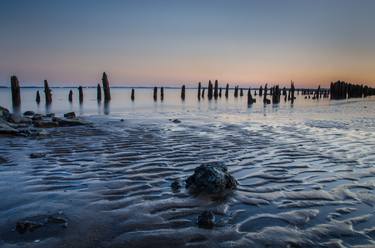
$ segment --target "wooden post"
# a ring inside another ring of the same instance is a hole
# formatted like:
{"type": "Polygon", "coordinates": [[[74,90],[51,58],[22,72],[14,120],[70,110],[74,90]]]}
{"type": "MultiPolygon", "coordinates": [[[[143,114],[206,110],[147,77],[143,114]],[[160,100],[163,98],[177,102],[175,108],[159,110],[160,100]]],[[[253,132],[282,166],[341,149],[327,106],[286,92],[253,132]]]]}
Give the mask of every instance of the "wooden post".
{"type": "Polygon", "coordinates": [[[102,98],[101,89],[101,87],[99,83],[97,86],[97,101],[100,102],[102,98]]]}
{"type": "Polygon", "coordinates": [[[263,92],[263,88],[264,87],[260,86],[259,91],[259,96],[262,96],[263,92]]]}
{"type": "Polygon", "coordinates": [[[39,90],[37,90],[36,95],[36,100],[37,104],[40,104],[40,95],[39,90]]]}
{"type": "Polygon", "coordinates": [[[295,90],[294,83],[295,82],[291,81],[291,102],[293,105],[295,98],[295,94],[294,96],[295,90]]]}
{"type": "Polygon", "coordinates": [[[243,93],[243,88],[241,88],[240,91],[240,96],[241,98],[244,94],[243,93]]]}
{"type": "Polygon", "coordinates": [[[200,100],[201,96],[201,82],[199,82],[198,85],[198,94],[197,97],[198,95],[198,100],[200,100]]]}
{"type": "Polygon", "coordinates": [[[109,81],[106,73],[104,71],[103,73],[102,80],[104,96],[104,100],[107,102],[111,100],[111,96],[110,92],[109,81]]]}
{"type": "Polygon", "coordinates": [[[181,92],[181,98],[184,102],[185,98],[185,85],[182,85],[181,92]]]}
{"type": "Polygon", "coordinates": [[[208,87],[208,99],[211,100],[213,96],[213,88],[211,80],[209,80],[208,87]]]}
{"type": "Polygon", "coordinates": [[[218,80],[215,80],[214,91],[214,95],[215,101],[218,97],[218,80]]]}
{"type": "Polygon", "coordinates": [[[222,96],[222,88],[220,86],[219,91],[219,98],[223,97],[222,96]]]}
{"type": "Polygon", "coordinates": [[[49,105],[52,103],[52,96],[51,91],[49,87],[48,82],[47,80],[44,80],[44,88],[45,96],[46,104],[49,105]]]}
{"type": "Polygon", "coordinates": [[[239,86],[235,86],[234,93],[234,97],[237,98],[238,96],[238,92],[239,86]]]}
{"type": "Polygon", "coordinates": [[[204,99],[205,92],[205,88],[203,88],[202,93],[202,99],[204,99]]]}
{"type": "Polygon", "coordinates": [[[72,102],[73,100],[73,92],[71,89],[69,92],[68,98],[69,102],[72,102]]]}
{"type": "Polygon", "coordinates": [[[21,106],[20,86],[19,83],[19,82],[16,76],[11,76],[11,87],[12,99],[12,103],[13,107],[17,108],[21,106]]]}
{"type": "Polygon", "coordinates": [[[164,99],[164,89],[162,86],[160,89],[160,98],[162,102],[164,99]]]}
{"type": "Polygon", "coordinates": [[[157,101],[157,87],[154,87],[153,93],[153,97],[154,101],[157,101]]]}
{"type": "Polygon", "coordinates": [[[226,84],[225,94],[225,98],[228,98],[229,94],[229,84],[226,84]]]}
{"type": "Polygon", "coordinates": [[[248,98],[247,101],[248,105],[251,105],[256,102],[256,99],[253,99],[252,95],[251,94],[251,90],[249,87],[247,95],[248,98]]]}
{"type": "Polygon", "coordinates": [[[135,99],[135,92],[134,88],[132,88],[131,93],[131,100],[134,101],[135,99]]]}
{"type": "Polygon", "coordinates": [[[83,102],[83,91],[82,86],[80,86],[78,87],[79,95],[79,103],[82,104],[83,102]]]}

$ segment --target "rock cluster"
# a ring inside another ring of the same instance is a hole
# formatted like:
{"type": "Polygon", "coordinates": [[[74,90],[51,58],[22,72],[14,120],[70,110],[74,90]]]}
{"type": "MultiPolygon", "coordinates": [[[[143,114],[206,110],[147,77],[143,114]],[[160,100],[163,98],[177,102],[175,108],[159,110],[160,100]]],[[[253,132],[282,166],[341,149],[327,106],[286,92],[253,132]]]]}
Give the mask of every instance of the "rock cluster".
{"type": "Polygon", "coordinates": [[[0,135],[19,136],[28,136],[39,135],[43,132],[39,128],[46,128],[63,127],[70,126],[87,125],[88,123],[76,117],[74,112],[71,112],[64,115],[66,117],[57,117],[52,113],[44,115],[38,114],[31,111],[26,111],[23,115],[11,113],[10,114],[9,110],[0,106],[0,135]]]}

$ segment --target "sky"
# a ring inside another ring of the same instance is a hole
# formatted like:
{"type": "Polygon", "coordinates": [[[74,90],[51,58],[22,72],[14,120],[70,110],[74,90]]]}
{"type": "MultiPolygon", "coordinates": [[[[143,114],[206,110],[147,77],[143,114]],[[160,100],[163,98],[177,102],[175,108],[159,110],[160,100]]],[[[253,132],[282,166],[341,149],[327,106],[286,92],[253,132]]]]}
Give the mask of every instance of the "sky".
{"type": "Polygon", "coordinates": [[[218,79],[220,83],[226,83],[255,86],[265,83],[289,84],[291,79],[299,86],[328,85],[331,81],[342,80],[375,86],[375,0],[365,0],[205,0],[73,0],[56,1],[44,0],[0,0],[0,85],[9,85],[10,75],[17,75],[22,85],[42,85],[42,80],[47,79],[51,85],[96,85],[101,79],[102,72],[107,71],[111,85],[195,85],[199,82],[218,79]]]}

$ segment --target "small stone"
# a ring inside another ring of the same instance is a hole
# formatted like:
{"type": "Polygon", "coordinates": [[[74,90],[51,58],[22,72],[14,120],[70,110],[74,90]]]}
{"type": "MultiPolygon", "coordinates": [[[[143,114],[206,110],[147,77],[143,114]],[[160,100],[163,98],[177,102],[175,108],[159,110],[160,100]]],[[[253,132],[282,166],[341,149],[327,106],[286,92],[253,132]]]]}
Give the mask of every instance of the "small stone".
{"type": "Polygon", "coordinates": [[[35,112],[33,111],[27,111],[22,114],[25,116],[34,116],[35,114],[35,112]]]}
{"type": "Polygon", "coordinates": [[[43,226],[43,224],[36,222],[26,220],[24,221],[20,221],[16,223],[16,229],[18,233],[22,234],[28,232],[32,232],[37,229],[43,226]]]}
{"type": "Polygon", "coordinates": [[[211,229],[213,228],[215,223],[214,224],[215,219],[214,215],[212,211],[203,211],[198,217],[197,221],[198,227],[207,229],[211,229]]]}
{"type": "Polygon", "coordinates": [[[30,158],[42,158],[46,156],[46,153],[31,153],[30,156],[30,158]]]}
{"type": "Polygon", "coordinates": [[[58,127],[59,125],[59,123],[55,121],[47,121],[39,120],[41,121],[36,121],[34,122],[34,126],[40,128],[51,128],[58,127]]]}
{"type": "Polygon", "coordinates": [[[181,121],[177,119],[173,119],[172,122],[177,124],[180,123],[181,123],[181,121]]]}
{"type": "Polygon", "coordinates": [[[64,117],[68,119],[72,119],[76,118],[76,116],[75,112],[67,112],[69,113],[65,113],[64,116],[64,117]]]}
{"type": "Polygon", "coordinates": [[[124,122],[124,119],[120,119],[121,122],[124,122]]]}
{"type": "Polygon", "coordinates": [[[89,124],[79,119],[71,119],[63,118],[53,117],[52,120],[53,121],[57,123],[59,123],[57,124],[62,127],[73,126],[85,125],[89,124]]]}

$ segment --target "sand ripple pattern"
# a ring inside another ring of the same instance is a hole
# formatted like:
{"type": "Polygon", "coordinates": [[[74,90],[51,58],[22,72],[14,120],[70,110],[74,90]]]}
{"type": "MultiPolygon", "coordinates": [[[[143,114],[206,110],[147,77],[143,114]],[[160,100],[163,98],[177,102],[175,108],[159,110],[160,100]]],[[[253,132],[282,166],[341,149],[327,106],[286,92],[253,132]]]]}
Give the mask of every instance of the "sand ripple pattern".
{"type": "Polygon", "coordinates": [[[6,247],[222,247],[375,247],[375,168],[373,162],[375,158],[375,133],[366,129],[375,120],[367,117],[358,131],[345,121],[333,121],[315,120],[272,123],[249,118],[236,122],[225,121],[227,116],[191,118],[181,116],[182,123],[176,124],[168,121],[168,117],[158,117],[147,121],[129,118],[122,122],[116,119],[92,118],[94,126],[51,130],[49,136],[35,140],[26,138],[2,139],[0,156],[7,160],[0,165],[0,193],[2,197],[0,207],[0,245],[6,247]],[[175,194],[169,186],[176,178],[182,183],[197,165],[208,161],[224,161],[241,186],[236,191],[225,199],[194,198],[183,189],[175,194]],[[10,230],[19,218],[58,211],[64,212],[69,222],[68,228],[45,233],[41,230],[29,235],[22,236],[10,230]],[[197,215],[208,208],[216,214],[216,227],[212,230],[199,229],[196,224],[197,215]],[[33,151],[46,152],[46,158],[31,159],[27,156],[33,151]]]}

